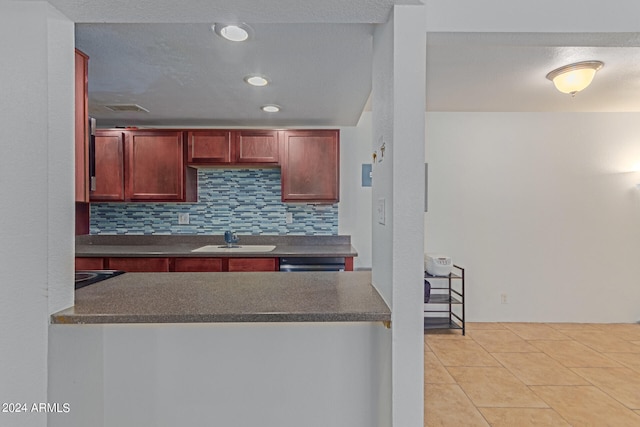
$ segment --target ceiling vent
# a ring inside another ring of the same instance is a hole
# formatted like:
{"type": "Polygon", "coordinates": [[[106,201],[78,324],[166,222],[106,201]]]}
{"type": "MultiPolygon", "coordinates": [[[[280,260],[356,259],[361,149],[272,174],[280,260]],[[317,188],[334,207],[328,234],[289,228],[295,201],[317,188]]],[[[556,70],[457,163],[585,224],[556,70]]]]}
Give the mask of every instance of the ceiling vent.
{"type": "Polygon", "coordinates": [[[114,104],[110,105],[105,105],[105,107],[112,111],[117,112],[142,112],[149,113],[149,110],[146,109],[136,104],[114,104]]]}

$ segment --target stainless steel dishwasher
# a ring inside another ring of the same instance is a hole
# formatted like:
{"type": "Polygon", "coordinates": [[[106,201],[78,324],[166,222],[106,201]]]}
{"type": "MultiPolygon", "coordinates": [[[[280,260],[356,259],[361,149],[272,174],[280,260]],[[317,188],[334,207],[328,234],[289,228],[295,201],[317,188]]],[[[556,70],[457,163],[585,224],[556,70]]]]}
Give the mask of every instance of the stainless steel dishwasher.
{"type": "Polygon", "coordinates": [[[345,257],[282,257],[280,260],[279,268],[281,272],[323,271],[327,272],[336,271],[345,271],[345,257]]]}

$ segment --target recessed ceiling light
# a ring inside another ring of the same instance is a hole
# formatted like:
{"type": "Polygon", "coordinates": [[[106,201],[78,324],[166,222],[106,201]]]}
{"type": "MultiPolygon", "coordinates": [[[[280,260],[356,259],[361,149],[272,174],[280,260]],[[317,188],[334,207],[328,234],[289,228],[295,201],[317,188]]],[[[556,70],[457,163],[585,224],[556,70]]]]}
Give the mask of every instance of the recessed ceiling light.
{"type": "Polygon", "coordinates": [[[265,86],[270,82],[264,76],[256,75],[249,75],[244,78],[245,82],[253,86],[259,86],[257,87],[265,86]]]}
{"type": "Polygon", "coordinates": [[[275,113],[280,111],[281,107],[277,105],[273,104],[269,104],[261,107],[262,110],[269,113],[275,113]]]}
{"type": "Polygon", "coordinates": [[[217,23],[212,26],[213,31],[218,35],[228,40],[237,42],[246,41],[250,37],[252,33],[252,29],[248,25],[244,23],[230,24],[225,24],[217,23]]]}

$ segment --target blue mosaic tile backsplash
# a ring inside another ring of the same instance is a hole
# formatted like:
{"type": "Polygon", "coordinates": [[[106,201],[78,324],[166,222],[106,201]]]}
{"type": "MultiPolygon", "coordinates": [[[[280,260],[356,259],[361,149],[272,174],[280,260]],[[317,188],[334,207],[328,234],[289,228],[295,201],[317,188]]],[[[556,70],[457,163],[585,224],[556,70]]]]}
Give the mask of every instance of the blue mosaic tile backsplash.
{"type": "Polygon", "coordinates": [[[338,235],[338,204],[328,205],[286,204],[281,202],[280,169],[198,169],[198,203],[90,203],[90,234],[179,234],[202,235],[221,234],[228,229],[240,234],[267,235],[338,235]],[[186,225],[178,225],[178,214],[188,213],[190,223],[186,225]],[[294,218],[291,224],[286,223],[286,213],[291,213],[294,218]]]}

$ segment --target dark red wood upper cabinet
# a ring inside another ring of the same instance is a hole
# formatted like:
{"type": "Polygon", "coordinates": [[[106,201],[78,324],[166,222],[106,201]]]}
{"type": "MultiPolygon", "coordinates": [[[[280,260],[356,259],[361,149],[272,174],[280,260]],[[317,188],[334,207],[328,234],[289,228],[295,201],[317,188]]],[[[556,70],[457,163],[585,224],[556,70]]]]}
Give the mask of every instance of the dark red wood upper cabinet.
{"type": "Polygon", "coordinates": [[[109,131],[97,130],[95,136],[95,190],[91,192],[91,201],[125,201],[124,173],[124,132],[120,131],[109,131]]]}
{"type": "Polygon", "coordinates": [[[250,163],[277,164],[279,161],[279,138],[280,132],[272,130],[241,130],[234,132],[235,140],[235,162],[240,163],[250,163]]]}
{"type": "Polygon", "coordinates": [[[136,130],[125,133],[125,191],[127,200],[136,201],[159,201],[168,202],[195,201],[197,196],[192,182],[196,180],[196,169],[186,168],[185,159],[186,152],[183,136],[183,132],[155,130],[149,131],[136,130]]]}
{"type": "Polygon", "coordinates": [[[334,203],[339,201],[339,130],[292,130],[283,132],[283,156],[281,160],[282,174],[282,202],[334,203]]]}
{"type": "Polygon", "coordinates": [[[188,132],[188,164],[195,165],[224,165],[249,163],[268,164],[277,164],[279,160],[279,132],[272,130],[196,130],[188,132]]]}
{"type": "Polygon", "coordinates": [[[88,77],[88,56],[76,49],[75,52],[75,201],[89,203],[89,137],[88,114],[88,97],[87,93],[88,77]]]}
{"type": "Polygon", "coordinates": [[[234,146],[230,130],[204,130],[202,131],[192,131],[188,132],[188,155],[187,159],[189,164],[198,164],[202,165],[211,164],[230,164],[235,157],[234,146]]]}

